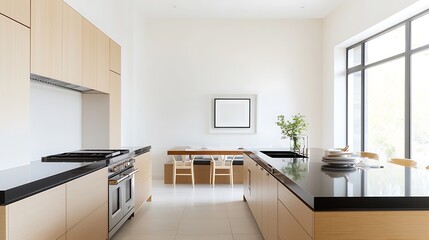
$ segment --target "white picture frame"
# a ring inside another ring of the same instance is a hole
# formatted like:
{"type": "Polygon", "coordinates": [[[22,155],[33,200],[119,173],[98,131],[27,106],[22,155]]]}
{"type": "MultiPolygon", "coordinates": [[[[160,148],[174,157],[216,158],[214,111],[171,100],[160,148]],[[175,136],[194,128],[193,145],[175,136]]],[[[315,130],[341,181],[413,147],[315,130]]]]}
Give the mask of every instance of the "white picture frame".
{"type": "Polygon", "coordinates": [[[251,106],[252,102],[250,98],[227,98],[214,98],[214,119],[213,121],[215,129],[224,128],[251,128],[251,106]]]}

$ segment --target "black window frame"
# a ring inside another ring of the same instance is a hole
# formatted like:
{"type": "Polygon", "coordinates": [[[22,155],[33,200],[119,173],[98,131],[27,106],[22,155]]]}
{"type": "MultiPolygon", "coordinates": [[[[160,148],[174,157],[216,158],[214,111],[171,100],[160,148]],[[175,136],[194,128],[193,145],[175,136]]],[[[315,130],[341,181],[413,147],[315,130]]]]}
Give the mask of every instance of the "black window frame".
{"type": "Polygon", "coordinates": [[[370,68],[376,66],[404,57],[405,61],[405,123],[405,158],[411,158],[411,96],[411,57],[412,55],[429,49],[429,43],[415,49],[411,49],[411,22],[414,20],[429,14],[429,9],[428,9],[420,13],[380,32],[346,48],[346,74],[345,78],[346,84],[346,144],[349,145],[349,138],[351,133],[348,132],[349,128],[349,104],[349,82],[348,77],[354,73],[360,72],[361,78],[361,120],[361,144],[360,142],[361,151],[365,151],[366,136],[365,133],[366,102],[365,81],[365,71],[370,68]],[[366,43],[370,41],[402,26],[405,26],[405,51],[399,54],[394,55],[366,65],[366,43]],[[360,46],[361,48],[361,63],[349,69],[349,50],[353,49],[360,46]]]}

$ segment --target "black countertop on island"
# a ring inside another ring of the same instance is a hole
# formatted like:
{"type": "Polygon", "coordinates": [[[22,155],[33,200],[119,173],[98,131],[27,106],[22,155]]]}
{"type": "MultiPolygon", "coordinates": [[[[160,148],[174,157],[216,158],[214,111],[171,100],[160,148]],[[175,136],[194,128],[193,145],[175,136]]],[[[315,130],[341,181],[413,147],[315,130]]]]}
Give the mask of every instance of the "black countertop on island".
{"type": "MultiPolygon", "coordinates": [[[[85,162],[81,163],[75,162],[42,162],[38,160],[23,166],[8,169],[0,170],[0,205],[6,205],[46,190],[60,185],[88,174],[108,166],[108,161],[104,160],[92,162],[85,162]]],[[[150,151],[151,146],[147,146],[145,147],[127,147],[121,148],[131,150],[127,153],[130,157],[150,151]]],[[[107,186],[107,178],[106,180],[106,188],[107,186]]]]}
{"type": "Polygon", "coordinates": [[[321,149],[311,149],[308,158],[299,158],[295,159],[285,158],[271,158],[257,150],[244,152],[268,171],[278,180],[314,211],[363,211],[392,210],[429,210],[429,170],[405,167],[382,161],[363,159],[366,164],[376,166],[381,164],[384,168],[352,168],[342,171],[321,169],[326,163],[321,161],[325,151],[321,149]]]}

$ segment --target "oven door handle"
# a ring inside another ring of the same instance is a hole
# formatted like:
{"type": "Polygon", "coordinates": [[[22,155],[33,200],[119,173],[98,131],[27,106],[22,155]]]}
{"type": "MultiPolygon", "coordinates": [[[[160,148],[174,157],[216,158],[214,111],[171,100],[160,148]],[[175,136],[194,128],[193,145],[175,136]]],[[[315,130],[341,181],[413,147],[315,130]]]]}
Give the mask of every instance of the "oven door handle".
{"type": "Polygon", "coordinates": [[[139,171],[139,169],[137,168],[135,169],[121,178],[117,180],[109,180],[109,185],[117,185],[123,181],[130,177],[139,171]]]}

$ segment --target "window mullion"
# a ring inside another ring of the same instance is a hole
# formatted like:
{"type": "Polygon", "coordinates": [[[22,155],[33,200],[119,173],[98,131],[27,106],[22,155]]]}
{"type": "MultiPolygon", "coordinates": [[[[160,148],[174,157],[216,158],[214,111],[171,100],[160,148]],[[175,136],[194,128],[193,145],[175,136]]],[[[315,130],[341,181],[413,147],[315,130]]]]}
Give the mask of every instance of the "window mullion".
{"type": "Polygon", "coordinates": [[[406,35],[405,44],[406,44],[405,49],[405,158],[411,158],[411,22],[410,20],[405,23],[405,31],[406,35]]]}

